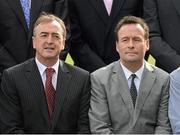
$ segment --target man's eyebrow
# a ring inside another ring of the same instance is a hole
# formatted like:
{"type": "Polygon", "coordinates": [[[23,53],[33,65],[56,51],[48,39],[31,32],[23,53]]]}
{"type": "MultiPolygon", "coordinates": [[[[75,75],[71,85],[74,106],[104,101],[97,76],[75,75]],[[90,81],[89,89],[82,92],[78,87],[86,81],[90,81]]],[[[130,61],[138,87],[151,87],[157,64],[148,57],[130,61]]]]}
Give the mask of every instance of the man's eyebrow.
{"type": "Polygon", "coordinates": [[[50,34],[57,35],[61,35],[57,32],[50,33],[48,32],[42,32],[39,34],[50,34]]]}
{"type": "Polygon", "coordinates": [[[48,34],[48,32],[40,32],[40,34],[48,34]]]}
{"type": "Polygon", "coordinates": [[[59,33],[55,32],[51,33],[54,35],[61,35],[59,33]]]}

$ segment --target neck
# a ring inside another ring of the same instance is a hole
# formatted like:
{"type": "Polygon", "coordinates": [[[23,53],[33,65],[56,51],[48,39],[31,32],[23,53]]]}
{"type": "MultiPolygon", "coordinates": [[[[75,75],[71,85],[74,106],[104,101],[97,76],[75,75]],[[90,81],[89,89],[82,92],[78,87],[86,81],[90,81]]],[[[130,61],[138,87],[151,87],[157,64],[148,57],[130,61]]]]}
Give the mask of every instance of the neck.
{"type": "Polygon", "coordinates": [[[122,62],[123,65],[129,70],[133,73],[137,72],[142,66],[143,64],[143,62],[138,62],[140,63],[134,62],[122,62]]]}
{"type": "Polygon", "coordinates": [[[51,67],[57,63],[58,59],[43,59],[45,60],[39,59],[37,58],[41,64],[42,64],[47,67],[51,67]]]}

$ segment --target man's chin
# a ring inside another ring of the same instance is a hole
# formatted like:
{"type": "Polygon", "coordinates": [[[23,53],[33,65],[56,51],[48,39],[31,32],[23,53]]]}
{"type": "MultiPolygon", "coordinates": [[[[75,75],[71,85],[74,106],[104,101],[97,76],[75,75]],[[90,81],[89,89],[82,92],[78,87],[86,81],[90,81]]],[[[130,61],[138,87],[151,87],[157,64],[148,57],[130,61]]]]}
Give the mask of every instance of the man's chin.
{"type": "Polygon", "coordinates": [[[139,61],[137,59],[131,58],[132,59],[128,59],[127,62],[132,63],[137,63],[139,61]]]}

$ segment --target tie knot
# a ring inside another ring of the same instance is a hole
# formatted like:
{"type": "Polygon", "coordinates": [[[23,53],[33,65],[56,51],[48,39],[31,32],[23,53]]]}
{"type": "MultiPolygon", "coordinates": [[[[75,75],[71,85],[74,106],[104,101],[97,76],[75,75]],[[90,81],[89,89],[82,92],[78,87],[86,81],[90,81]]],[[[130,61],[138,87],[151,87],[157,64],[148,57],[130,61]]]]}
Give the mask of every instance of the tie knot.
{"type": "Polygon", "coordinates": [[[131,74],[132,78],[133,81],[136,77],[136,74],[131,74]]]}
{"type": "Polygon", "coordinates": [[[45,73],[46,71],[46,77],[50,77],[48,76],[52,77],[52,76],[55,71],[53,68],[46,68],[45,73]]]}

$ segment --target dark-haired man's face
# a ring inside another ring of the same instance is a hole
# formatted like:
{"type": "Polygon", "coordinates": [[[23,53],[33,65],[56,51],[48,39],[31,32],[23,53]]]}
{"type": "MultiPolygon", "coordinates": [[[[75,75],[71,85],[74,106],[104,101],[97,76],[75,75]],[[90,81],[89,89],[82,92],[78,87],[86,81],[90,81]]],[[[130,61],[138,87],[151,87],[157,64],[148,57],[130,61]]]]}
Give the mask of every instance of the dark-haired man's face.
{"type": "Polygon", "coordinates": [[[145,39],[145,32],[141,25],[137,24],[125,24],[127,25],[123,25],[118,32],[118,40],[116,43],[116,49],[120,55],[121,61],[123,64],[132,63],[136,63],[138,64],[143,63],[144,57],[147,50],[148,52],[149,48],[149,40],[145,39]]]}

